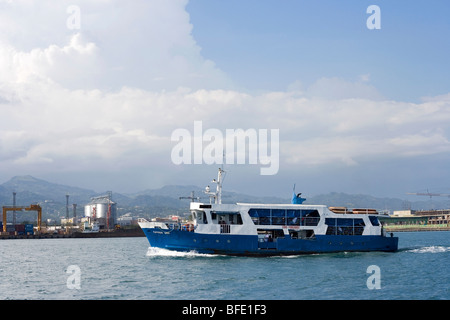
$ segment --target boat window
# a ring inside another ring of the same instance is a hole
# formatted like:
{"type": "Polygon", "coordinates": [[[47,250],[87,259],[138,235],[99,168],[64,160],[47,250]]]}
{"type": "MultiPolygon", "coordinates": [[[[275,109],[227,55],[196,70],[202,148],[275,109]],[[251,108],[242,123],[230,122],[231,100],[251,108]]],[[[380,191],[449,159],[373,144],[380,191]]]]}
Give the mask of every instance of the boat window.
{"type": "Polygon", "coordinates": [[[380,225],[379,222],[378,217],[374,216],[369,216],[369,219],[372,225],[374,226],[378,226],[380,225]]]}
{"type": "Polygon", "coordinates": [[[226,224],[233,224],[242,225],[243,223],[241,215],[239,212],[215,211],[211,211],[211,215],[213,223],[226,224]]]}
{"type": "Polygon", "coordinates": [[[272,209],[271,215],[272,217],[272,225],[285,225],[286,215],[286,210],[280,209],[272,209]]]}
{"type": "Polygon", "coordinates": [[[255,225],[269,225],[270,223],[270,209],[255,209],[251,208],[248,212],[251,218],[255,225]]]}
{"type": "Polygon", "coordinates": [[[300,225],[301,213],[301,211],[299,210],[289,210],[288,208],[287,213],[287,225],[300,225]]]}
{"type": "Polygon", "coordinates": [[[192,211],[192,212],[194,219],[196,219],[198,224],[207,224],[208,222],[207,217],[205,211],[192,211]]]}
{"type": "Polygon", "coordinates": [[[318,223],[320,219],[320,216],[317,210],[303,210],[305,211],[303,216],[302,219],[301,225],[310,226],[317,226],[318,223]]]}
{"type": "Polygon", "coordinates": [[[329,235],[362,235],[364,228],[365,224],[363,219],[342,218],[325,218],[325,222],[328,226],[326,234],[329,235]]]}
{"type": "Polygon", "coordinates": [[[258,209],[252,208],[248,212],[253,221],[255,225],[284,225],[307,226],[317,226],[320,219],[320,215],[317,210],[307,209],[258,209]]]}

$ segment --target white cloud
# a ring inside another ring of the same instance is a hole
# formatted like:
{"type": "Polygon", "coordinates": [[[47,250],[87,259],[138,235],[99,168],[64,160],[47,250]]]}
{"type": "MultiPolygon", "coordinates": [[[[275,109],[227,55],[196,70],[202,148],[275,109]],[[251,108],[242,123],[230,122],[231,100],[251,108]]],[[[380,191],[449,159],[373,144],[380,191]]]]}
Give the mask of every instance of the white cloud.
{"type": "Polygon", "coordinates": [[[450,114],[450,103],[439,100],[417,104],[389,101],[374,101],[366,99],[350,99],[334,100],[294,96],[288,92],[276,92],[258,95],[252,95],[238,91],[181,89],[173,91],[159,92],[130,88],[124,88],[118,91],[108,92],[97,90],[68,90],[53,83],[42,83],[33,87],[28,84],[16,84],[12,96],[23,97],[18,103],[2,105],[2,128],[1,151],[10,154],[1,158],[5,161],[23,165],[65,162],[69,165],[102,167],[105,163],[125,165],[126,161],[144,163],[169,161],[171,149],[170,135],[177,127],[192,131],[194,121],[202,119],[204,128],[231,129],[280,129],[280,140],[281,165],[325,165],[337,162],[356,166],[360,160],[381,157],[405,157],[450,152],[449,142],[445,132],[450,114]],[[406,113],[408,119],[402,122],[394,119],[404,119],[406,113]]]}
{"type": "Polygon", "coordinates": [[[395,149],[399,153],[404,156],[411,156],[433,154],[444,152],[450,152],[450,143],[449,139],[445,136],[442,130],[436,129],[438,130],[424,130],[416,133],[401,135],[389,139],[388,143],[389,143],[393,150],[395,149]]]}
{"type": "Polygon", "coordinates": [[[137,1],[132,3],[111,0],[98,2],[80,1],[82,19],[81,30],[73,32],[65,28],[67,1],[52,8],[53,2],[0,2],[5,9],[0,18],[8,17],[0,26],[11,25],[0,38],[0,165],[7,172],[37,169],[75,171],[138,167],[159,172],[170,164],[172,144],[170,138],[172,131],[180,127],[192,131],[194,121],[202,120],[205,129],[280,129],[280,166],[295,168],[299,166],[324,166],[335,163],[353,166],[369,159],[431,155],[450,151],[448,125],[450,118],[450,95],[425,98],[420,104],[385,100],[371,83],[369,75],[362,75],[359,81],[353,82],[338,78],[322,78],[306,89],[300,82],[295,82],[285,91],[251,94],[232,88],[226,76],[209,61],[201,56],[199,47],[193,39],[188,15],[184,9],[187,1],[137,1]],[[46,16],[45,23],[33,29],[33,23],[42,22],[46,16]],[[56,32],[49,35],[43,32],[53,28],[56,32]],[[14,37],[15,29],[21,37],[14,37]]]}
{"type": "Polygon", "coordinates": [[[124,86],[128,86],[154,90],[168,89],[172,90],[180,86],[187,86],[191,88],[222,88],[233,85],[224,73],[217,68],[213,62],[202,57],[200,48],[192,37],[192,26],[185,8],[188,0],[175,0],[171,1],[159,0],[138,0],[130,2],[118,0],[100,1],[80,0],[76,4],[80,10],[80,29],[70,30],[67,26],[67,21],[70,17],[67,8],[75,3],[67,0],[61,1],[40,0],[42,1],[1,1],[0,26],[2,33],[0,37],[0,62],[4,70],[8,65],[10,78],[33,74],[49,78],[67,88],[76,89],[87,89],[100,88],[106,90],[117,90],[124,86]]]}
{"type": "Polygon", "coordinates": [[[89,82],[99,77],[99,65],[98,49],[95,44],[84,40],[81,34],[75,34],[71,38],[68,44],[62,47],[55,45],[51,45],[45,49],[37,48],[33,49],[29,52],[22,52],[9,45],[0,46],[0,82],[5,83],[32,83],[36,81],[49,81],[58,83],[67,87],[71,87],[77,83],[85,82],[89,82]]]}
{"type": "Polygon", "coordinates": [[[375,100],[380,100],[384,98],[373,85],[368,84],[369,78],[368,74],[361,77],[361,80],[356,82],[351,82],[337,77],[329,78],[321,78],[308,88],[306,94],[311,97],[317,97],[331,99],[342,99],[359,98],[375,100]]]}

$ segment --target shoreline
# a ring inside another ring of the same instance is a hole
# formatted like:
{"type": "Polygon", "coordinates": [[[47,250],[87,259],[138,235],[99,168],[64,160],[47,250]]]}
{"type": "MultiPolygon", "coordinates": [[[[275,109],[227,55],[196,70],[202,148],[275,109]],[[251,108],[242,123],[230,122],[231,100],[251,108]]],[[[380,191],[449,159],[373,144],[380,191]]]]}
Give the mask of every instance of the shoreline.
{"type": "Polygon", "coordinates": [[[0,240],[28,239],[50,239],[87,238],[105,238],[128,237],[145,237],[144,232],[140,229],[133,229],[129,230],[122,230],[107,232],[84,233],[80,232],[75,232],[68,234],[55,234],[45,233],[30,235],[0,235],[0,240]]]}
{"type": "Polygon", "coordinates": [[[396,226],[384,226],[384,230],[387,232],[412,232],[443,231],[450,231],[450,226],[437,226],[427,225],[423,226],[405,225],[400,225],[396,226]]]}
{"type": "MultiPolygon", "coordinates": [[[[86,233],[76,232],[69,234],[46,234],[48,233],[29,235],[0,235],[0,240],[29,239],[66,239],[99,238],[105,238],[128,237],[145,237],[144,232],[140,229],[133,229],[129,230],[120,230],[118,231],[106,232],[86,233]]],[[[444,231],[450,231],[450,226],[419,226],[421,227],[410,225],[401,225],[397,226],[384,226],[385,232],[421,232],[444,231]]]]}

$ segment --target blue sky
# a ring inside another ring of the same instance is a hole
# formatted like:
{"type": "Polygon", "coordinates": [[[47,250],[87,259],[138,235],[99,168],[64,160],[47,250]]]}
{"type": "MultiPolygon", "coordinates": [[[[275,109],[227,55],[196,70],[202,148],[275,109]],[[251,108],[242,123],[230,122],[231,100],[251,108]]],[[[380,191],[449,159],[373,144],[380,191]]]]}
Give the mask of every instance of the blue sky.
{"type": "Polygon", "coordinates": [[[133,192],[175,184],[204,186],[215,176],[218,165],[176,165],[170,155],[175,145],[170,136],[178,128],[192,133],[195,122],[202,121],[204,130],[211,129],[224,133],[229,129],[279,130],[279,172],[270,176],[260,175],[260,165],[227,165],[226,189],[244,193],[289,196],[294,183],[307,196],[335,191],[406,198],[405,192],[431,191],[450,193],[448,164],[450,160],[450,26],[448,1],[406,1],[184,0],[138,0],[130,1],[54,0],[0,1],[0,171],[0,183],[18,175],[31,175],[54,182],[93,189],[98,191],[133,192]],[[369,5],[378,5],[381,11],[381,30],[369,30],[366,25],[369,5]],[[78,11],[80,24],[73,26],[73,5],[78,11]]]}
{"type": "Polygon", "coordinates": [[[448,92],[450,64],[448,60],[449,47],[448,34],[450,23],[448,16],[450,5],[447,1],[311,1],[285,0],[280,1],[264,0],[230,1],[210,0],[192,0],[187,7],[193,26],[193,35],[202,49],[202,54],[215,62],[217,66],[229,74],[238,85],[251,90],[284,90],[292,82],[300,80],[306,87],[322,77],[340,77],[350,80],[357,80],[359,76],[368,74],[372,83],[386,98],[416,101],[421,97],[442,94],[448,92]],[[381,30],[367,30],[366,21],[370,15],[365,12],[370,4],[377,4],[381,10],[381,30]]]}

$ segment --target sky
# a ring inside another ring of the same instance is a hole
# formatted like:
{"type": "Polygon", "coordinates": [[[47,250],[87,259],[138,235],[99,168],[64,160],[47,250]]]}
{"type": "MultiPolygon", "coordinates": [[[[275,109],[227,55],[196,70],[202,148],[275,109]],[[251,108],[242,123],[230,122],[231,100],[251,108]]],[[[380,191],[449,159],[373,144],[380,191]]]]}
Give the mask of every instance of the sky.
{"type": "MultiPolygon", "coordinates": [[[[207,140],[203,134],[203,147],[216,146],[217,134],[239,129],[257,132],[276,130],[279,134],[276,173],[262,176],[263,157],[250,164],[250,150],[262,151],[264,139],[260,135],[256,143],[249,141],[247,161],[240,165],[229,161],[223,165],[227,173],[223,189],[248,194],[271,195],[290,197],[294,183],[297,191],[309,196],[331,192],[341,192],[420,200],[404,194],[423,191],[450,193],[450,62],[449,1],[383,1],[220,0],[69,0],[0,0],[0,184],[17,175],[31,175],[51,182],[103,191],[130,193],[172,185],[207,186],[216,175],[220,163],[208,164],[200,152],[200,163],[175,163],[172,152],[182,140],[173,140],[173,133],[180,130],[193,136],[191,154],[195,158],[195,123],[202,123],[202,133],[216,133],[215,139],[207,140]],[[366,10],[376,4],[379,12],[366,10]],[[368,28],[376,22],[380,28],[368,28]]],[[[276,136],[271,136],[269,150],[275,151],[276,136]]]]}

